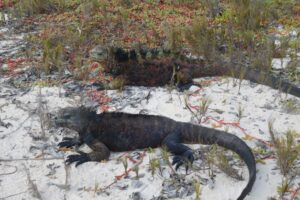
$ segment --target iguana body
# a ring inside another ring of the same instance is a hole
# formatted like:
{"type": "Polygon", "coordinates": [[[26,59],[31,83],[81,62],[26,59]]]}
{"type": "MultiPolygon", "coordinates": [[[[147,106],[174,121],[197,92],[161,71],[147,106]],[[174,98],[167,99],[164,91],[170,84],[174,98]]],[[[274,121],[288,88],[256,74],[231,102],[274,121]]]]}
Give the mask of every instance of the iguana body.
{"type": "Polygon", "coordinates": [[[249,170],[249,180],[247,185],[239,197],[239,200],[243,199],[250,192],[256,177],[256,166],[255,159],[250,149],[245,142],[236,136],[222,131],[188,123],[178,122],[168,118],[159,116],[137,114],[115,113],[106,113],[98,114],[83,107],[78,108],[70,108],[62,109],[56,121],[57,125],[73,129],[79,132],[79,140],[68,138],[64,138],[62,142],[58,144],[61,147],[70,147],[76,145],[86,144],[94,151],[88,154],[82,153],[79,155],[70,155],[66,162],[71,163],[75,162],[76,166],[88,161],[100,161],[109,158],[110,151],[126,151],[151,147],[153,148],[165,145],[170,152],[174,155],[173,164],[176,164],[176,168],[188,161],[193,162],[194,158],[191,149],[181,143],[194,144],[200,143],[205,144],[216,144],[236,152],[246,164],[249,170]]]}
{"type": "Polygon", "coordinates": [[[279,75],[275,75],[269,71],[264,71],[244,66],[240,64],[233,64],[225,59],[216,60],[210,63],[199,60],[193,60],[183,56],[178,56],[176,59],[171,57],[169,51],[163,51],[164,57],[158,57],[159,53],[157,49],[139,50],[130,50],[126,51],[118,47],[113,53],[114,54],[113,58],[115,61],[114,65],[107,65],[107,71],[116,77],[120,76],[124,77],[126,85],[149,86],[163,86],[170,83],[172,79],[177,84],[180,86],[190,84],[192,83],[192,79],[207,76],[231,76],[235,78],[239,78],[249,80],[253,82],[263,84],[290,94],[300,97],[300,88],[286,80],[282,79],[279,75]],[[153,55],[150,59],[147,59],[147,54],[153,55]],[[139,60],[137,55],[141,55],[139,60]]]}

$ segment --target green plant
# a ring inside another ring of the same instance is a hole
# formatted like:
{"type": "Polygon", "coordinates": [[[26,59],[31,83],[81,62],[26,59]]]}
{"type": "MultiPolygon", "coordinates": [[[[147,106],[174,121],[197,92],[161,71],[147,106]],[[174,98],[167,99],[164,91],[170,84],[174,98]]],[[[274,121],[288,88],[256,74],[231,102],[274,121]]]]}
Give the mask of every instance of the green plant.
{"type": "Polygon", "coordinates": [[[208,153],[206,158],[207,160],[209,171],[209,175],[212,179],[214,176],[214,170],[213,168],[215,161],[214,161],[216,156],[217,148],[218,148],[217,145],[213,144],[211,147],[209,152],[208,153]]]}
{"type": "Polygon", "coordinates": [[[155,159],[151,159],[149,160],[150,168],[150,169],[152,176],[154,176],[156,169],[160,168],[160,163],[158,158],[153,158],[155,159]]]}
{"type": "Polygon", "coordinates": [[[284,199],[285,194],[291,189],[291,179],[283,178],[281,182],[281,185],[277,187],[277,192],[279,193],[280,199],[284,199]]]}
{"type": "Polygon", "coordinates": [[[266,1],[254,0],[234,0],[232,1],[231,1],[233,8],[235,18],[233,19],[238,25],[242,30],[256,30],[263,26],[269,19],[269,7],[266,1]]]}
{"type": "Polygon", "coordinates": [[[129,175],[128,174],[128,162],[127,157],[122,157],[121,160],[122,163],[125,171],[125,176],[129,175]]]}
{"type": "Polygon", "coordinates": [[[94,189],[94,196],[95,196],[97,192],[101,191],[101,187],[100,187],[98,182],[95,180],[95,183],[93,191],[94,189]]]}
{"type": "Polygon", "coordinates": [[[218,148],[218,152],[216,156],[216,160],[215,163],[218,168],[222,171],[229,176],[238,180],[243,180],[243,177],[237,173],[239,172],[231,166],[227,157],[225,154],[225,153],[224,149],[220,148],[218,148]]]}
{"type": "Polygon", "coordinates": [[[161,149],[161,154],[164,162],[168,164],[170,164],[169,157],[169,152],[167,151],[167,147],[165,146],[164,145],[161,149]]]}
{"type": "Polygon", "coordinates": [[[240,92],[242,82],[243,81],[246,74],[246,68],[241,68],[239,76],[238,92],[239,94],[240,92]]]}
{"type": "Polygon", "coordinates": [[[202,0],[200,1],[204,8],[205,9],[207,9],[208,16],[213,17],[213,18],[219,15],[220,15],[221,10],[220,1],[221,0],[202,0]]]}
{"type": "Polygon", "coordinates": [[[132,168],[136,175],[136,179],[139,179],[139,167],[140,166],[136,165],[132,168]]]}
{"type": "Polygon", "coordinates": [[[273,121],[272,120],[268,122],[269,131],[274,148],[277,159],[277,162],[281,172],[284,176],[287,176],[295,166],[297,158],[298,159],[299,159],[300,151],[296,144],[297,144],[295,137],[295,132],[290,130],[286,132],[285,136],[281,137],[276,137],[274,132],[273,125],[273,121]]]}
{"type": "MultiPolygon", "coordinates": [[[[209,171],[209,176],[212,177],[214,176],[214,168],[212,167],[216,166],[216,167],[227,175],[238,180],[243,180],[243,178],[238,172],[235,168],[232,167],[229,161],[228,155],[226,155],[226,150],[216,145],[212,145],[207,155],[207,160],[209,171]]],[[[232,155],[234,159],[239,159],[239,156],[235,155],[237,154],[232,154],[232,155]]]]}
{"type": "Polygon", "coordinates": [[[272,66],[272,62],[273,56],[275,49],[274,41],[273,41],[266,35],[262,33],[256,37],[254,37],[255,41],[254,43],[253,41],[252,49],[248,49],[249,61],[250,62],[252,67],[265,71],[270,71],[270,70],[272,66]]]}
{"type": "Polygon", "coordinates": [[[237,116],[238,118],[239,123],[240,121],[243,116],[244,109],[239,103],[237,116]]]}
{"type": "Polygon", "coordinates": [[[168,29],[168,33],[167,38],[168,44],[167,48],[171,49],[172,53],[172,54],[174,57],[178,56],[183,45],[183,35],[184,33],[182,28],[180,27],[175,27],[177,28],[172,28],[171,31],[168,29]]]}
{"type": "Polygon", "coordinates": [[[298,70],[300,66],[298,59],[299,58],[293,57],[292,57],[290,62],[288,63],[287,68],[288,77],[292,80],[295,81],[299,81],[300,79],[300,72],[299,74],[298,70]]]}
{"type": "Polygon", "coordinates": [[[21,1],[17,1],[15,6],[14,6],[16,10],[15,14],[18,15],[33,16],[31,15],[39,14],[55,12],[60,12],[64,11],[68,8],[72,7],[75,5],[72,1],[58,0],[19,0],[21,1]]]}
{"type": "Polygon", "coordinates": [[[201,185],[198,179],[196,179],[195,178],[194,182],[193,186],[194,184],[195,194],[195,200],[199,200],[200,199],[199,195],[200,197],[200,187],[201,185]]]}
{"type": "Polygon", "coordinates": [[[207,112],[209,107],[212,102],[210,99],[206,98],[202,98],[201,102],[200,100],[199,112],[201,116],[204,116],[207,112]]]}
{"type": "Polygon", "coordinates": [[[209,26],[207,19],[205,17],[200,17],[193,22],[192,26],[186,29],[185,34],[185,40],[186,38],[188,44],[191,48],[194,54],[202,56],[207,60],[205,61],[213,61],[215,58],[218,47],[216,38],[217,34],[216,29],[213,27],[209,26]]]}

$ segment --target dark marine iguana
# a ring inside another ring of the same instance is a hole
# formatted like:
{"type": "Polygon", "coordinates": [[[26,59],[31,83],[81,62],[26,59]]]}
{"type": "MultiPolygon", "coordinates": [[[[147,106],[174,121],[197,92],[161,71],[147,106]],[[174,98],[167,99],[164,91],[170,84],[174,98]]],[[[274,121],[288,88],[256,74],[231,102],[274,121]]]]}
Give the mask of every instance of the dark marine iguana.
{"type": "MultiPolygon", "coordinates": [[[[116,48],[109,51],[112,60],[114,60],[114,64],[107,64],[105,70],[116,78],[121,77],[126,85],[145,86],[163,86],[170,83],[172,79],[181,89],[192,84],[194,78],[209,76],[230,76],[234,78],[242,78],[257,83],[263,84],[290,94],[300,97],[300,88],[294,84],[271,72],[252,68],[249,66],[238,64],[233,64],[234,60],[229,62],[225,57],[221,57],[217,60],[209,62],[199,59],[191,59],[183,55],[179,55],[175,58],[169,50],[164,50],[155,48],[149,49],[135,49],[125,50],[121,48],[116,48]],[[151,54],[150,58],[146,57],[151,54]],[[161,54],[164,56],[159,56],[161,54]]],[[[105,49],[101,52],[105,55],[105,49]]]]}
{"type": "Polygon", "coordinates": [[[175,121],[167,117],[150,115],[119,113],[116,112],[99,114],[84,107],[72,108],[68,107],[61,110],[55,120],[56,125],[69,128],[75,130],[79,133],[79,139],[66,137],[57,145],[60,147],[66,147],[79,146],[85,143],[94,151],[90,153],[77,152],[80,154],[69,155],[66,161],[67,164],[75,163],[76,166],[89,161],[96,161],[107,160],[110,155],[110,151],[126,151],[151,147],[157,147],[165,145],[170,152],[174,155],[173,162],[177,169],[182,165],[186,165],[186,171],[188,166],[187,162],[193,163],[194,159],[193,153],[191,149],[182,143],[193,144],[199,143],[206,144],[216,144],[237,153],[246,164],[249,171],[249,180],[246,186],[238,198],[238,200],[243,200],[251,190],[256,178],[256,166],[255,159],[251,150],[243,140],[232,134],[222,131],[189,123],[175,121]]]}

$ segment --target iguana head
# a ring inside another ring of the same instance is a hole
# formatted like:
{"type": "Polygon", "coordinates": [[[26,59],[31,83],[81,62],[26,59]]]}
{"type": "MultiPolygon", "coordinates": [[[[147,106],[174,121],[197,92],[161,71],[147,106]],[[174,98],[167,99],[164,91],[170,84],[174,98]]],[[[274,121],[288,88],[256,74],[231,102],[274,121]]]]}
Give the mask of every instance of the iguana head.
{"type": "Polygon", "coordinates": [[[78,131],[85,130],[88,125],[89,125],[89,121],[95,116],[95,112],[92,111],[88,108],[82,106],[80,107],[69,107],[61,109],[58,113],[57,117],[55,117],[54,121],[57,126],[64,127],[78,131]]]}

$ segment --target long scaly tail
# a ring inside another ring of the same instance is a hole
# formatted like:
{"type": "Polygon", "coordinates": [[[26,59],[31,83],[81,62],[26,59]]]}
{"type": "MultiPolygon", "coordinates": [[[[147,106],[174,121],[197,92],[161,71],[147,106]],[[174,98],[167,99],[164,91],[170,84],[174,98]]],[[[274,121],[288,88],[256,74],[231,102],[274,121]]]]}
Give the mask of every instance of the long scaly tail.
{"type": "Polygon", "coordinates": [[[249,174],[249,180],[246,186],[238,198],[238,200],[243,200],[251,190],[256,178],[256,164],[254,156],[250,148],[243,140],[236,136],[232,134],[222,131],[214,129],[196,125],[188,124],[190,128],[186,129],[182,135],[181,135],[184,143],[193,143],[212,144],[216,144],[237,153],[246,164],[248,168],[249,174]]]}

